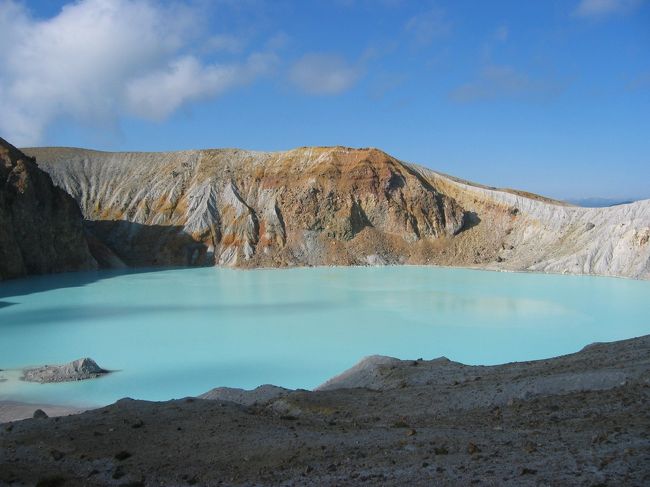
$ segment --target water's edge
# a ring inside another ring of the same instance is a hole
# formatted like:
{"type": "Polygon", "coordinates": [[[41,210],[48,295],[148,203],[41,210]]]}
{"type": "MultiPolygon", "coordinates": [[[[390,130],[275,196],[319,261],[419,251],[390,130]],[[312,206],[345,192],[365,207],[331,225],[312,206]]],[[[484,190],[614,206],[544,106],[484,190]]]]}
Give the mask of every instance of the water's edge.
{"type": "Polygon", "coordinates": [[[648,333],[648,281],[583,275],[496,272],[486,269],[410,265],[406,266],[300,267],[244,272],[230,268],[147,268],[62,274],[11,281],[0,285],[0,368],[15,369],[42,364],[60,364],[91,356],[102,368],[119,371],[98,381],[37,385],[0,382],[0,399],[36,404],[105,405],[125,396],[151,400],[198,395],[216,384],[249,389],[265,384],[279,384],[292,389],[311,389],[351,366],[362,357],[374,354],[401,358],[446,356],[455,361],[473,365],[492,365],[562,356],[595,341],[615,341],[648,333]]]}
{"type": "MultiPolygon", "coordinates": [[[[35,410],[39,409],[45,411],[48,416],[54,417],[74,415],[108,406],[111,404],[97,405],[85,405],[81,404],[73,405],[36,403],[5,400],[0,400],[0,424],[15,421],[31,418],[35,410]]],[[[536,360],[516,362],[509,362],[492,365],[470,365],[453,362],[462,367],[486,369],[495,369],[505,366],[521,366],[541,364],[548,365],[553,362],[561,359],[579,355],[587,350],[596,346],[605,349],[615,347],[624,343],[634,343],[650,339],[650,334],[627,339],[608,342],[593,342],[585,345],[575,352],[536,360]]],[[[327,390],[348,389],[351,385],[344,383],[347,379],[367,367],[365,363],[371,360],[375,362],[384,363],[394,362],[399,363],[414,363],[422,359],[399,359],[394,357],[376,356],[364,357],[352,367],[332,377],[311,391],[317,391],[327,384],[327,390]],[[342,384],[335,383],[338,378],[344,378],[342,384]]],[[[216,386],[214,390],[219,389],[240,391],[245,394],[255,395],[255,389],[234,389],[226,387],[216,386]]],[[[448,361],[447,357],[437,357],[428,362],[448,361]]],[[[289,392],[295,392],[295,389],[285,389],[281,386],[270,385],[289,392]]],[[[22,372],[22,369],[12,370],[2,370],[2,372],[22,372]]],[[[171,401],[184,398],[168,398],[167,401],[171,401]]],[[[187,397],[198,398],[200,395],[187,397]]],[[[118,399],[116,402],[129,398],[118,399]]],[[[87,380],[102,380],[100,378],[87,380]]],[[[268,387],[269,385],[263,385],[259,387],[268,387]]],[[[143,401],[147,402],[161,402],[159,401],[143,401]]],[[[205,391],[204,395],[211,391],[205,391]]]]}

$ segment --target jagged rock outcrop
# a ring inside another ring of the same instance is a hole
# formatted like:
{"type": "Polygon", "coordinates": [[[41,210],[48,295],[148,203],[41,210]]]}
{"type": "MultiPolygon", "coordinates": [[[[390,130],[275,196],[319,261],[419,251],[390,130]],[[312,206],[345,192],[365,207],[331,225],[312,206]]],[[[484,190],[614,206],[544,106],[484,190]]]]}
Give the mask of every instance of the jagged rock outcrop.
{"type": "Polygon", "coordinates": [[[84,234],[81,213],[75,200],[58,187],[54,186],[49,175],[40,169],[33,160],[0,137],[0,280],[32,274],[91,269],[96,268],[96,262],[90,253],[84,234]]]}
{"type": "Polygon", "coordinates": [[[268,153],[229,149],[158,153],[111,153],[65,148],[27,149],[58,185],[77,199],[92,234],[128,265],[218,265],[239,266],[432,264],[514,270],[598,274],[650,278],[650,200],[609,208],[580,208],[520,191],[487,188],[400,161],[376,149],[302,148],[286,152],[268,153]]]}

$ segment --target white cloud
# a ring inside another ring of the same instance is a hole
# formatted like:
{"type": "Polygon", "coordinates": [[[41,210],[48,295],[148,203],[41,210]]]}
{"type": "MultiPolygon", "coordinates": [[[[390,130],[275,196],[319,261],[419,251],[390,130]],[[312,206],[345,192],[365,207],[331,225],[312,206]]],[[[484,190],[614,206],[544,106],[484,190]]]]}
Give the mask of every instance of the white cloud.
{"type": "Polygon", "coordinates": [[[575,11],[575,15],[582,17],[604,17],[613,14],[621,14],[630,12],[641,6],[644,0],[581,0],[575,11]]]}
{"type": "Polygon", "coordinates": [[[477,101],[501,99],[530,99],[543,98],[557,94],[563,88],[558,83],[546,80],[535,79],[509,66],[488,65],[482,71],[477,80],[461,85],[450,93],[450,98],[455,101],[463,103],[477,101]]]}
{"type": "Polygon", "coordinates": [[[351,88],[359,79],[363,72],[362,68],[349,64],[341,56],[330,54],[313,54],[303,55],[291,68],[289,74],[290,81],[301,90],[309,94],[318,95],[332,95],[341,93],[351,88]]]}
{"type": "Polygon", "coordinates": [[[411,33],[414,37],[416,42],[421,45],[426,45],[431,43],[435,37],[440,37],[448,35],[451,31],[451,23],[447,20],[445,12],[439,8],[433,8],[430,10],[422,13],[409,19],[405,26],[406,31],[411,33]]]}
{"type": "Polygon", "coordinates": [[[275,62],[275,55],[252,55],[244,65],[214,65],[204,66],[194,57],[188,56],[175,60],[165,69],[153,72],[129,82],[126,88],[126,94],[128,105],[135,114],[144,118],[155,120],[163,120],[185,103],[218,95],[235,86],[249,82],[258,76],[267,73],[275,62]]]}
{"type": "Polygon", "coordinates": [[[57,16],[47,19],[34,19],[24,6],[11,0],[0,0],[0,105],[2,109],[0,120],[0,133],[14,144],[21,146],[39,143],[48,127],[62,119],[67,119],[96,124],[109,123],[128,113],[150,119],[163,119],[186,102],[220,94],[265,72],[254,59],[231,65],[206,64],[186,52],[191,42],[196,39],[196,26],[201,23],[198,13],[179,4],[162,4],[149,0],[82,0],[66,5],[57,16]]]}

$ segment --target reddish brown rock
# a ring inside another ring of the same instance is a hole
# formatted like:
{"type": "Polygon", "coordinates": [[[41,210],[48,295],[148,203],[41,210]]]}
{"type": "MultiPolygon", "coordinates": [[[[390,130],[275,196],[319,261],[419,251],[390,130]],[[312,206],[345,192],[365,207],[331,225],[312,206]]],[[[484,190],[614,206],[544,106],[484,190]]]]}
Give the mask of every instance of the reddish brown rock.
{"type": "Polygon", "coordinates": [[[453,199],[440,191],[415,169],[376,149],[333,148],[304,148],[278,153],[263,153],[235,150],[209,150],[174,153],[107,153],[74,149],[30,149],[57,184],[70,193],[79,203],[93,233],[128,265],[224,265],[237,266],[338,265],[398,263],[424,263],[429,255],[437,255],[444,241],[460,232],[465,222],[465,210],[453,199]]]}
{"type": "Polygon", "coordinates": [[[485,187],[401,161],[377,149],[356,149],[344,147],[307,147],[281,152],[259,152],[234,149],[219,149],[161,153],[112,153],[66,148],[26,149],[52,177],[53,181],[76,199],[96,239],[93,248],[112,258],[99,260],[106,265],[116,262],[134,266],[161,265],[223,265],[241,267],[265,267],[333,265],[431,264],[520,271],[603,274],[641,278],[650,278],[650,247],[645,240],[650,226],[650,200],[609,208],[580,208],[522,191],[485,187]]]}
{"type": "Polygon", "coordinates": [[[82,225],[82,216],[76,201],[59,188],[54,186],[49,175],[38,167],[34,160],[0,138],[0,280],[32,274],[91,269],[96,268],[96,262],[89,252],[82,225]]]}

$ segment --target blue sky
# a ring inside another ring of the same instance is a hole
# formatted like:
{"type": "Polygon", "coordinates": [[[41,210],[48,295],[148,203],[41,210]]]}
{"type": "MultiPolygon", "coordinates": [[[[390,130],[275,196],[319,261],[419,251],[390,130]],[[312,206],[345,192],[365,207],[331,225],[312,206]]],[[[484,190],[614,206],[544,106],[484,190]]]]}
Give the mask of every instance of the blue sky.
{"type": "Polygon", "coordinates": [[[134,0],[28,1],[0,0],[0,135],[18,145],[66,145],[111,150],[172,150],[215,147],[281,150],[308,145],[376,146],[402,159],[485,184],[522,189],[560,198],[604,197],[619,198],[650,198],[650,2],[642,0],[447,1],[371,0],[200,0],[189,2],[134,0]]]}

